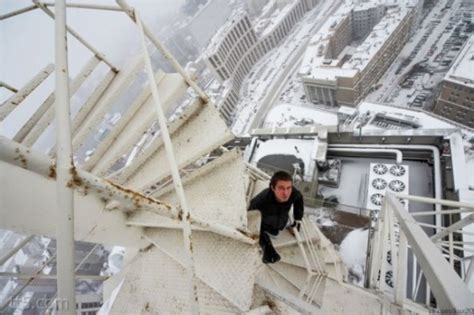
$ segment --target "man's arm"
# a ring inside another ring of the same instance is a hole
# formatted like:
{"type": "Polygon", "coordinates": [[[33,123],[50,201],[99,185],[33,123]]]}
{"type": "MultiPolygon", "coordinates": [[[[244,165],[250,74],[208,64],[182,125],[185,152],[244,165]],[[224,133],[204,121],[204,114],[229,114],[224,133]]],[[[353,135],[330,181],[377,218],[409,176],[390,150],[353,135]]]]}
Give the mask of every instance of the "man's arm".
{"type": "Polygon", "coordinates": [[[302,220],[304,212],[304,205],[303,198],[302,194],[298,191],[297,190],[293,204],[293,209],[294,217],[295,221],[299,221],[302,220]]]}
{"type": "Polygon", "coordinates": [[[261,211],[264,204],[265,194],[266,196],[266,190],[264,190],[258,194],[251,200],[249,205],[248,210],[259,210],[261,211]]]}

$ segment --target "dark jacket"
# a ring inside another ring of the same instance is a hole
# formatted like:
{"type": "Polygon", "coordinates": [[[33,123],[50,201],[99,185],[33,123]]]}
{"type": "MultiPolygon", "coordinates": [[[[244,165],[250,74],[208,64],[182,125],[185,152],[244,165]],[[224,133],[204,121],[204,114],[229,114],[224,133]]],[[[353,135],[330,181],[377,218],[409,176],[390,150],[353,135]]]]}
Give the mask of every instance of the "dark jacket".
{"type": "Polygon", "coordinates": [[[293,187],[291,195],[287,202],[281,203],[277,201],[273,192],[270,188],[265,189],[252,199],[249,206],[249,210],[258,209],[262,215],[262,229],[273,230],[282,230],[287,224],[289,217],[289,211],[293,203],[294,220],[301,220],[304,212],[303,196],[297,189],[293,187]]]}

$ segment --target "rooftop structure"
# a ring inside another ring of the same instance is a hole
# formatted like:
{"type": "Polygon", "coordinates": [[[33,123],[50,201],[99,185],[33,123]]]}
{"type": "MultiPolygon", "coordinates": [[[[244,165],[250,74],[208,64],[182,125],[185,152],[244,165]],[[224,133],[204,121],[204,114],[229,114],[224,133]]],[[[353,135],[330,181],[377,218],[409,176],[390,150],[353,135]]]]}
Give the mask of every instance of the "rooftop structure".
{"type": "Polygon", "coordinates": [[[474,36],[471,36],[443,80],[441,92],[433,111],[433,112],[453,121],[457,122],[469,128],[474,128],[474,36]]]}
{"type": "Polygon", "coordinates": [[[355,7],[348,4],[340,8],[336,14],[330,18],[319,32],[313,36],[307,50],[299,73],[308,99],[316,103],[321,103],[333,106],[338,105],[346,105],[355,106],[359,101],[379,79],[408,39],[413,16],[413,9],[403,6],[386,9],[377,3],[366,4],[355,7]],[[356,35],[364,34],[369,26],[374,26],[361,44],[354,48],[350,47],[356,35]]]}

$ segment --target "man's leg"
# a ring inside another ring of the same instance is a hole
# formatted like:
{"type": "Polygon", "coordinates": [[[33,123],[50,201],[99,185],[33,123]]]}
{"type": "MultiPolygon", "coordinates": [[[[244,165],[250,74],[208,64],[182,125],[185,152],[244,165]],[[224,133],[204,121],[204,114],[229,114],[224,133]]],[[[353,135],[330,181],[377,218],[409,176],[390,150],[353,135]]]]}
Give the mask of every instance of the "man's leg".
{"type": "MultiPolygon", "coordinates": [[[[271,236],[274,236],[275,231],[265,229],[262,225],[260,236],[260,240],[259,242],[263,252],[263,256],[262,261],[265,263],[274,263],[280,260],[281,259],[279,255],[274,248],[272,243],[271,240],[271,236]]],[[[275,232],[278,233],[278,231],[275,232]]]]}

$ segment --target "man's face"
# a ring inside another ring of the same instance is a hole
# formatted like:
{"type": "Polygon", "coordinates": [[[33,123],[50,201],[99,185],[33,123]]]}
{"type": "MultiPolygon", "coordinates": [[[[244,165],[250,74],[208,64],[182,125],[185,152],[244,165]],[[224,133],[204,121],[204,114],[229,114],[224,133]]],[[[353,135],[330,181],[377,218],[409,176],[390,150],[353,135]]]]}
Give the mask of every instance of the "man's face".
{"type": "Polygon", "coordinates": [[[274,187],[271,188],[275,195],[277,201],[280,202],[284,202],[288,201],[292,191],[292,181],[290,181],[278,180],[274,187]]]}

